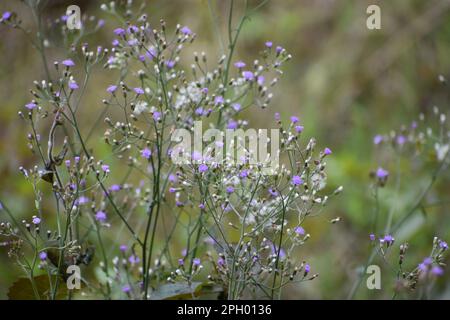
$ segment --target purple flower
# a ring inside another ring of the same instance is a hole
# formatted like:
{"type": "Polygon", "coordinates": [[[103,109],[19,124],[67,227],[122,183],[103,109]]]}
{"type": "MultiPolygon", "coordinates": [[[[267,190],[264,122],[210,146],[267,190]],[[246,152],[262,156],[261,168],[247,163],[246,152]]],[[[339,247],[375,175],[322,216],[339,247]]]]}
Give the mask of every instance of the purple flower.
{"type": "Polygon", "coordinates": [[[304,266],[305,271],[304,275],[306,276],[310,271],[310,265],[309,264],[305,264],[305,268],[304,266]]]}
{"type": "Polygon", "coordinates": [[[418,269],[422,271],[422,272],[426,272],[428,268],[424,263],[420,263],[418,266],[418,269]]]}
{"type": "Polygon", "coordinates": [[[240,177],[243,178],[249,177],[248,176],[248,170],[242,170],[240,173],[240,177]]]}
{"type": "Polygon", "coordinates": [[[328,147],[324,149],[324,155],[331,155],[332,153],[331,149],[329,149],[328,147]]]}
{"type": "Polygon", "coordinates": [[[167,68],[170,69],[171,69],[175,66],[176,62],[173,60],[168,60],[167,62],[166,60],[166,64],[165,62],[167,68]]]}
{"type": "Polygon", "coordinates": [[[270,195],[274,197],[278,196],[278,192],[274,189],[273,188],[269,188],[268,191],[270,195]]]}
{"type": "Polygon", "coordinates": [[[235,63],[234,64],[235,67],[240,69],[245,67],[246,65],[243,61],[239,61],[235,63]]]}
{"type": "Polygon", "coordinates": [[[305,231],[303,227],[299,226],[297,226],[294,230],[296,234],[300,235],[304,235],[305,233],[305,231]]]}
{"type": "Polygon", "coordinates": [[[198,258],[194,258],[193,261],[193,265],[195,266],[199,266],[201,262],[202,261],[198,258]]]}
{"type": "Polygon", "coordinates": [[[110,172],[110,168],[109,165],[104,164],[104,165],[101,166],[101,168],[103,172],[108,173],[110,172]]]}
{"type": "Polygon", "coordinates": [[[128,246],[126,245],[120,245],[119,250],[122,252],[126,252],[128,250],[128,246]]]}
{"type": "Polygon", "coordinates": [[[379,167],[376,172],[376,176],[380,179],[386,179],[384,178],[388,177],[389,173],[388,171],[380,167],[379,167]]]}
{"type": "Polygon", "coordinates": [[[214,104],[216,105],[223,104],[224,102],[224,98],[221,96],[216,96],[214,100],[214,104]]]}
{"type": "Polygon", "coordinates": [[[399,135],[396,140],[397,144],[399,145],[403,145],[406,141],[406,137],[402,135],[399,135]]]}
{"type": "Polygon", "coordinates": [[[439,247],[445,250],[449,249],[448,248],[448,244],[444,241],[440,240],[439,243],[439,247]]]}
{"type": "Polygon", "coordinates": [[[35,225],[39,225],[41,221],[41,220],[40,218],[35,216],[35,217],[32,218],[32,223],[35,225]]]}
{"type": "Polygon", "coordinates": [[[120,43],[118,39],[114,39],[112,42],[112,45],[115,47],[119,45],[120,43]]]}
{"type": "Polygon", "coordinates": [[[304,128],[303,126],[299,125],[297,126],[295,126],[295,130],[298,134],[299,133],[303,132],[304,128]]]}
{"type": "Polygon", "coordinates": [[[229,193],[233,193],[234,192],[234,188],[232,186],[228,186],[226,189],[226,192],[229,193]]]}
{"type": "Polygon", "coordinates": [[[117,28],[114,30],[114,34],[118,36],[122,36],[125,35],[125,30],[122,28],[117,28]]]}
{"type": "Polygon", "coordinates": [[[75,63],[72,61],[74,60],[68,59],[64,60],[60,63],[67,67],[71,67],[75,66],[75,63]]]}
{"type": "Polygon", "coordinates": [[[151,150],[148,148],[144,148],[141,152],[141,156],[146,159],[148,160],[148,158],[149,160],[152,154],[151,150]]]}
{"type": "Polygon", "coordinates": [[[391,236],[393,235],[385,235],[383,239],[380,239],[380,240],[382,243],[386,243],[388,246],[392,244],[396,240],[391,236]]]}
{"type": "Polygon", "coordinates": [[[280,113],[276,112],[274,115],[274,119],[277,121],[280,121],[281,118],[280,113]]]}
{"type": "Polygon", "coordinates": [[[182,27],[180,30],[184,35],[188,35],[192,34],[192,32],[190,28],[186,26],[182,27]]]}
{"type": "Polygon", "coordinates": [[[373,233],[369,235],[369,237],[371,241],[375,241],[375,236],[373,233]]]}
{"type": "Polygon", "coordinates": [[[296,175],[292,177],[292,183],[295,187],[296,186],[303,184],[303,181],[301,177],[297,175],[296,175]]]}
{"type": "Polygon", "coordinates": [[[227,129],[236,129],[238,126],[238,122],[234,120],[230,120],[227,125],[227,129]]]}
{"type": "Polygon", "coordinates": [[[284,50],[281,46],[277,46],[276,49],[276,53],[279,54],[284,50]]]}
{"type": "Polygon", "coordinates": [[[168,179],[171,183],[175,183],[177,180],[177,176],[173,174],[170,174],[168,178],[168,179]]]}
{"type": "Polygon", "coordinates": [[[235,111],[239,111],[241,109],[241,105],[238,103],[234,103],[231,105],[232,107],[235,111]]]}
{"type": "Polygon", "coordinates": [[[195,110],[195,114],[200,116],[203,115],[204,111],[205,110],[201,107],[199,107],[195,110]]]}
{"type": "Polygon", "coordinates": [[[2,16],[2,20],[5,20],[3,21],[10,19],[10,18],[12,15],[12,13],[8,11],[7,11],[3,13],[2,16]]]}
{"type": "Polygon", "coordinates": [[[83,205],[88,203],[89,202],[89,198],[88,198],[84,196],[80,196],[76,201],[76,204],[79,205],[83,205]]]}
{"type": "Polygon", "coordinates": [[[69,88],[72,90],[77,90],[79,87],[76,81],[72,80],[70,80],[68,84],[69,88]]]}
{"type": "Polygon", "coordinates": [[[39,258],[41,261],[45,261],[47,258],[47,253],[44,251],[43,251],[39,253],[39,258]]]}
{"type": "Polygon", "coordinates": [[[133,89],[137,95],[141,95],[144,94],[144,90],[142,88],[138,87],[137,87],[133,89]]]}
{"type": "Polygon", "coordinates": [[[205,164],[201,164],[198,169],[199,172],[202,173],[206,172],[208,170],[208,166],[205,164]]]}
{"type": "Polygon", "coordinates": [[[201,152],[200,152],[196,150],[194,150],[191,157],[192,157],[192,160],[197,161],[199,161],[203,159],[201,152]]]}
{"type": "Polygon", "coordinates": [[[100,210],[101,211],[98,211],[95,215],[95,219],[100,222],[105,222],[107,217],[105,212],[100,210]]]}
{"type": "Polygon", "coordinates": [[[37,104],[33,102],[29,103],[24,106],[29,110],[32,110],[37,107],[37,104]]]}
{"type": "Polygon", "coordinates": [[[172,187],[170,187],[169,190],[170,193],[175,193],[176,191],[176,189],[172,187]]]}
{"type": "Polygon", "coordinates": [[[223,267],[225,265],[225,261],[224,259],[220,257],[217,261],[218,266],[223,267]]]}
{"type": "Polygon", "coordinates": [[[198,207],[203,210],[204,208],[205,210],[205,206],[202,202],[201,205],[200,203],[198,207]]]}
{"type": "Polygon", "coordinates": [[[432,258],[428,257],[427,257],[423,260],[423,264],[427,265],[431,265],[433,261],[432,258]]]}
{"type": "Polygon", "coordinates": [[[379,145],[383,140],[383,136],[379,135],[377,135],[373,138],[373,142],[375,145],[379,145]]]}
{"type": "Polygon", "coordinates": [[[298,123],[299,122],[299,118],[295,116],[291,116],[290,119],[293,124],[298,123]]]}
{"type": "Polygon", "coordinates": [[[135,255],[131,255],[128,260],[132,265],[136,264],[140,262],[140,258],[135,255]]]}
{"type": "Polygon", "coordinates": [[[259,76],[258,75],[257,80],[258,85],[262,86],[264,84],[265,80],[264,76],[259,76]]]}
{"type": "Polygon", "coordinates": [[[178,262],[179,266],[184,266],[184,259],[180,258],[179,260],[178,258],[178,262]]]}
{"type": "Polygon", "coordinates": [[[128,294],[131,290],[130,286],[128,285],[126,285],[122,287],[122,292],[128,294]]]}
{"type": "Polygon", "coordinates": [[[253,72],[249,71],[243,71],[242,73],[242,77],[243,76],[245,80],[251,81],[254,80],[254,76],[253,72]]]}
{"type": "Polygon", "coordinates": [[[267,41],[266,43],[265,41],[265,46],[268,48],[272,48],[273,44],[271,41],[267,41]]]}
{"type": "Polygon", "coordinates": [[[127,30],[129,34],[130,33],[136,33],[140,30],[139,29],[137,26],[133,25],[129,26],[127,30]]]}
{"type": "Polygon", "coordinates": [[[440,276],[444,274],[444,269],[439,266],[435,266],[431,269],[431,273],[436,276],[440,276]]]}
{"type": "Polygon", "coordinates": [[[111,191],[116,192],[120,191],[121,190],[121,186],[117,184],[113,184],[110,188],[111,191]]]}
{"type": "Polygon", "coordinates": [[[152,116],[155,121],[160,121],[161,119],[161,112],[156,111],[152,114],[154,115],[152,116]]]}
{"type": "Polygon", "coordinates": [[[117,85],[110,85],[107,89],[106,91],[110,93],[115,93],[115,92],[117,89],[117,85]]]}

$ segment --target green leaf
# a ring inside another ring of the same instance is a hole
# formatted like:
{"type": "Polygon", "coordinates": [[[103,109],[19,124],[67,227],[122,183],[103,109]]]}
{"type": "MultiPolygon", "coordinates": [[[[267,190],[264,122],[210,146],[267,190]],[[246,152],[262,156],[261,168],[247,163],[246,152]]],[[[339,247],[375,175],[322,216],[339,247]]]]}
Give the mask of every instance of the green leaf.
{"type": "Polygon", "coordinates": [[[186,282],[181,283],[167,284],[161,286],[154,291],[151,296],[151,300],[174,300],[191,299],[194,297],[198,296],[202,286],[202,282],[194,282],[190,284],[186,282]]]}
{"type": "MultiPolygon", "coordinates": [[[[8,298],[11,300],[33,300],[37,299],[35,290],[39,296],[40,300],[47,300],[51,298],[51,291],[50,286],[49,279],[48,275],[41,275],[33,278],[35,284],[35,288],[34,290],[31,282],[29,278],[20,278],[15,282],[11,286],[8,291],[8,298]]],[[[67,298],[68,291],[66,287],[64,282],[61,280],[58,287],[58,291],[55,298],[59,300],[67,298]]],[[[55,282],[54,277],[51,281],[55,282]]]]}

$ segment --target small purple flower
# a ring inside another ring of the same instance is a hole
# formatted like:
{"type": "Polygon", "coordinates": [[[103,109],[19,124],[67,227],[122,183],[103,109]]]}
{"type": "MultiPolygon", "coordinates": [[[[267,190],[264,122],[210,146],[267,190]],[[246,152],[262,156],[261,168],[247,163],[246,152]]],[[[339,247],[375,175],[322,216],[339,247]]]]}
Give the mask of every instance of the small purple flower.
{"type": "Polygon", "coordinates": [[[223,267],[225,265],[225,261],[224,259],[220,257],[217,261],[218,266],[223,267]]]}
{"type": "Polygon", "coordinates": [[[272,48],[273,44],[274,43],[270,41],[266,41],[268,42],[265,42],[265,46],[268,48],[272,48]]]}
{"type": "Polygon", "coordinates": [[[106,91],[112,94],[115,93],[116,89],[117,91],[117,85],[112,85],[108,86],[108,87],[106,91]]]}
{"type": "Polygon", "coordinates": [[[248,170],[242,170],[240,173],[240,177],[243,178],[249,177],[248,176],[248,170]]]}
{"type": "Polygon", "coordinates": [[[295,116],[291,116],[290,119],[293,124],[295,124],[299,122],[299,118],[295,116]]]}
{"type": "Polygon", "coordinates": [[[104,164],[104,165],[101,166],[101,168],[103,172],[108,173],[110,172],[110,168],[109,165],[104,164]]]}
{"type": "Polygon", "coordinates": [[[388,177],[389,173],[388,171],[380,167],[379,167],[376,172],[376,176],[380,179],[384,179],[388,177]]]}
{"type": "Polygon", "coordinates": [[[373,142],[375,145],[379,145],[383,140],[383,136],[379,135],[377,135],[373,138],[373,142]]]}
{"type": "Polygon", "coordinates": [[[279,195],[277,191],[275,189],[271,188],[269,188],[268,191],[271,196],[275,197],[279,195]]]}
{"type": "Polygon", "coordinates": [[[76,201],[76,204],[79,205],[83,205],[88,203],[89,202],[89,198],[88,198],[84,196],[80,196],[76,201]]]}
{"type": "Polygon", "coordinates": [[[122,28],[117,28],[114,30],[114,34],[118,36],[122,36],[125,35],[125,30],[122,28]]]}
{"type": "Polygon", "coordinates": [[[178,182],[177,181],[177,176],[173,174],[170,174],[168,178],[168,180],[172,183],[178,182]]]}
{"type": "Polygon", "coordinates": [[[154,115],[152,116],[155,121],[159,121],[163,118],[160,116],[162,116],[161,112],[156,111],[152,114],[154,115]]]}
{"type": "Polygon", "coordinates": [[[396,141],[398,145],[402,145],[406,143],[406,137],[402,135],[399,135],[396,140],[396,141]]]}
{"type": "Polygon", "coordinates": [[[230,120],[227,125],[227,129],[237,129],[238,125],[238,122],[234,120],[230,120]]]}
{"type": "Polygon", "coordinates": [[[176,189],[172,187],[170,187],[169,190],[170,193],[175,193],[176,191],[176,189]]]}
{"type": "Polygon", "coordinates": [[[276,49],[276,53],[279,54],[284,50],[283,47],[279,46],[277,46],[276,49]]]}
{"type": "Polygon", "coordinates": [[[179,266],[184,266],[184,259],[180,259],[182,258],[178,259],[178,262],[179,266]]]}
{"type": "Polygon", "coordinates": [[[127,294],[130,293],[131,289],[129,285],[126,285],[122,287],[122,292],[127,294]]]}
{"type": "Polygon", "coordinates": [[[25,106],[28,110],[32,110],[36,108],[37,106],[37,104],[33,102],[31,102],[25,105],[25,106]]]}
{"type": "Polygon", "coordinates": [[[77,90],[79,87],[76,81],[72,80],[70,80],[68,84],[68,87],[72,90],[77,90]]]}
{"type": "Polygon", "coordinates": [[[126,252],[128,250],[128,246],[126,245],[120,245],[119,250],[122,252],[126,252]]]}
{"type": "Polygon", "coordinates": [[[305,271],[304,275],[306,276],[310,271],[310,265],[309,264],[305,264],[305,268],[304,266],[305,271]]]}
{"type": "Polygon", "coordinates": [[[133,25],[129,26],[127,30],[130,34],[139,32],[139,28],[137,26],[133,25]]]}
{"type": "Polygon", "coordinates": [[[184,35],[188,35],[192,34],[192,32],[190,28],[186,26],[182,27],[180,30],[184,35]]]}
{"type": "Polygon", "coordinates": [[[240,69],[245,67],[247,65],[242,61],[238,61],[235,63],[234,64],[235,67],[240,69]]]}
{"type": "Polygon", "coordinates": [[[214,100],[214,104],[216,105],[223,104],[224,102],[224,98],[221,96],[216,96],[214,100]]]}
{"type": "Polygon", "coordinates": [[[259,76],[258,75],[257,80],[258,85],[262,86],[264,84],[265,80],[264,76],[259,76]]]}
{"type": "Polygon", "coordinates": [[[391,236],[393,235],[385,235],[383,239],[381,239],[383,243],[386,243],[389,247],[392,243],[393,245],[393,242],[396,240],[391,236]]]}
{"type": "Polygon", "coordinates": [[[277,121],[280,121],[281,119],[280,113],[276,112],[274,115],[274,119],[277,121]]]}
{"type": "Polygon", "coordinates": [[[373,233],[369,235],[369,239],[372,241],[375,241],[375,236],[373,233]]]}
{"type": "Polygon", "coordinates": [[[226,192],[230,194],[234,192],[234,188],[232,186],[228,186],[226,189],[226,192]]]}
{"type": "Polygon", "coordinates": [[[243,76],[245,80],[252,81],[254,80],[254,76],[253,72],[249,71],[243,71],[242,73],[242,77],[243,76]]]}
{"type": "Polygon", "coordinates": [[[136,94],[139,95],[140,95],[144,94],[144,90],[142,88],[138,87],[137,87],[133,89],[136,94]]]}
{"type": "Polygon", "coordinates": [[[8,11],[7,11],[3,13],[2,16],[2,20],[4,21],[9,20],[12,15],[12,13],[8,11]]]}
{"type": "Polygon", "coordinates": [[[136,264],[140,262],[140,258],[135,255],[131,255],[128,260],[132,265],[136,264]]]}
{"type": "Polygon", "coordinates": [[[117,184],[113,184],[110,188],[111,191],[116,192],[120,191],[121,190],[121,186],[117,184]]]}
{"type": "Polygon", "coordinates": [[[70,167],[71,163],[71,161],[70,160],[66,160],[65,163],[66,167],[70,167]]]}
{"type": "Polygon", "coordinates": [[[299,133],[303,132],[304,128],[303,126],[299,125],[297,126],[295,126],[295,130],[298,134],[299,133]]]}
{"type": "Polygon", "coordinates": [[[421,263],[418,265],[418,269],[423,272],[427,272],[428,268],[427,265],[423,264],[425,263],[421,263]]]}
{"type": "Polygon", "coordinates": [[[202,210],[205,209],[205,205],[202,203],[200,204],[199,205],[198,207],[202,210]]]}
{"type": "Polygon", "coordinates": [[[301,177],[297,175],[296,175],[292,177],[292,183],[295,187],[296,186],[303,184],[303,181],[301,177]]]}
{"type": "Polygon", "coordinates": [[[44,251],[43,251],[39,253],[39,258],[41,261],[45,261],[46,260],[48,256],[46,252],[44,251]]]}
{"type": "Polygon", "coordinates": [[[175,66],[176,62],[173,60],[168,60],[167,62],[166,60],[166,64],[165,62],[167,68],[170,69],[171,69],[175,66]]]}
{"type": "Polygon", "coordinates": [[[144,148],[141,152],[141,156],[146,159],[148,160],[148,158],[149,160],[152,154],[151,150],[148,148],[144,148]]]}
{"type": "Polygon", "coordinates": [[[297,226],[294,230],[296,234],[300,235],[304,235],[305,233],[305,231],[303,227],[299,226],[297,226]]]}
{"type": "Polygon", "coordinates": [[[71,67],[75,66],[75,63],[72,61],[74,60],[68,59],[64,60],[60,63],[67,67],[71,67]]]}
{"type": "Polygon", "coordinates": [[[241,109],[241,105],[238,103],[234,103],[230,106],[236,111],[239,111],[241,109]]]}
{"type": "Polygon", "coordinates": [[[203,107],[199,107],[195,110],[195,114],[200,116],[204,114],[204,111],[203,107]]]}
{"type": "Polygon", "coordinates": [[[201,164],[198,169],[199,172],[202,173],[206,172],[208,170],[208,166],[205,164],[201,164]]]}
{"type": "Polygon", "coordinates": [[[431,273],[436,276],[440,276],[444,274],[444,269],[439,266],[435,266],[431,269],[431,273]]]}
{"type": "Polygon", "coordinates": [[[440,240],[439,243],[439,247],[445,250],[449,249],[448,248],[448,244],[444,241],[440,240]]]}
{"type": "Polygon", "coordinates": [[[423,260],[423,264],[427,265],[431,265],[433,261],[432,258],[428,257],[427,257],[423,260]]]}
{"type": "Polygon", "coordinates": [[[112,42],[112,45],[115,47],[117,47],[120,43],[118,39],[114,39],[112,42]]]}
{"type": "Polygon", "coordinates": [[[101,211],[98,211],[95,215],[95,219],[100,222],[105,222],[107,217],[105,212],[100,210],[101,211]]]}
{"type": "Polygon", "coordinates": [[[193,261],[193,265],[195,266],[199,266],[201,262],[202,261],[198,258],[194,258],[193,261]]]}
{"type": "Polygon", "coordinates": [[[324,149],[324,155],[331,155],[332,154],[332,150],[327,147],[327,148],[324,149]]]}
{"type": "Polygon", "coordinates": [[[33,217],[32,222],[34,225],[39,225],[41,221],[42,220],[38,217],[33,217]]]}

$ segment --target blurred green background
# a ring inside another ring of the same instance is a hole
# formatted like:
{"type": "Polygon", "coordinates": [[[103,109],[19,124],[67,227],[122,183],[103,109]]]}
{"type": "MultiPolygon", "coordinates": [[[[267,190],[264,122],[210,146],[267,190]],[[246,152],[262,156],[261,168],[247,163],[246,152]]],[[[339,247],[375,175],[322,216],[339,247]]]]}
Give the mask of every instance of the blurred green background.
{"type": "MultiPolygon", "coordinates": [[[[393,160],[388,153],[380,151],[371,143],[374,135],[409,125],[422,112],[428,114],[434,104],[448,112],[449,92],[438,80],[438,75],[450,76],[450,0],[425,1],[415,0],[378,1],[374,0],[272,0],[256,12],[245,25],[236,51],[236,60],[252,61],[268,39],[286,48],[294,57],[284,68],[285,74],[276,90],[271,109],[244,114],[253,127],[273,127],[273,112],[280,112],[286,119],[291,115],[298,115],[305,128],[305,136],[315,136],[322,147],[329,146],[334,152],[328,163],[328,182],[331,187],[344,186],[344,193],[332,201],[321,216],[310,220],[305,227],[311,235],[311,241],[302,250],[302,257],[310,262],[313,272],[321,274],[317,280],[288,288],[282,297],[287,299],[310,298],[345,298],[355,280],[358,267],[364,264],[370,251],[369,236],[373,202],[371,195],[369,172],[381,165],[394,172],[393,160]],[[382,17],[382,30],[367,30],[366,25],[366,9],[369,4],[379,4],[382,17]],[[338,217],[342,218],[340,223],[330,225],[329,220],[338,217]]],[[[43,78],[44,74],[38,55],[20,31],[0,26],[0,198],[21,218],[29,217],[34,207],[33,190],[18,171],[18,166],[30,167],[35,161],[26,146],[26,134],[29,129],[16,115],[30,99],[31,81],[43,78]]],[[[178,23],[189,26],[199,36],[188,51],[206,51],[211,58],[221,53],[221,44],[216,30],[225,39],[229,1],[179,0],[147,1],[146,13],[155,25],[163,17],[171,29],[178,23]]],[[[448,208],[445,204],[430,208],[425,219],[418,213],[397,236],[398,242],[408,240],[411,248],[406,262],[412,268],[429,253],[434,235],[450,241],[450,221],[448,208]]],[[[413,160],[402,163],[402,171],[407,177],[402,183],[400,195],[394,195],[389,185],[381,193],[383,213],[393,206],[399,211],[412,205],[427,179],[426,170],[419,169],[413,160]]],[[[106,24],[99,32],[85,39],[93,45],[110,46],[113,28],[118,24],[99,9],[101,1],[72,1],[50,1],[45,17],[56,17],[63,14],[68,4],[78,4],[84,14],[105,18],[106,24]]],[[[84,127],[89,128],[100,113],[105,87],[110,84],[111,72],[96,76],[87,93],[80,118],[84,127]]],[[[0,246],[0,298],[6,298],[7,289],[19,274],[17,268],[0,246]]],[[[395,274],[387,270],[382,274],[383,290],[371,291],[362,286],[355,297],[362,298],[391,298],[395,274]]],[[[27,28],[34,28],[32,17],[20,1],[7,0],[0,3],[0,11],[17,11],[27,28]]],[[[449,173],[445,172],[428,200],[447,199],[449,190],[449,173]]],[[[450,279],[448,273],[436,282],[433,298],[450,298],[450,279]]],[[[65,59],[63,48],[49,48],[50,61],[65,59]]],[[[98,127],[98,139],[90,142],[102,144],[103,125],[98,127]]],[[[242,9],[243,0],[236,2],[237,11],[242,9]]],[[[258,1],[250,1],[250,6],[258,5],[258,1]]],[[[103,145],[99,150],[108,151],[103,145]]]]}

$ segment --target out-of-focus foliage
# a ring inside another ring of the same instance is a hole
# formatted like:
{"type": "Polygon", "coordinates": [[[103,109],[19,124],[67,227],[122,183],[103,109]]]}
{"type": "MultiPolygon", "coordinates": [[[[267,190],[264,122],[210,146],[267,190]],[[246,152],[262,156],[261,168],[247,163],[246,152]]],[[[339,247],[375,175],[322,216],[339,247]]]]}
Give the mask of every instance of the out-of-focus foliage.
{"type": "MultiPolygon", "coordinates": [[[[440,74],[450,79],[450,0],[421,1],[404,0],[379,2],[382,10],[382,29],[373,31],[366,28],[366,7],[374,1],[344,1],[336,0],[278,1],[272,0],[257,11],[245,24],[235,58],[245,57],[249,62],[265,41],[276,41],[292,54],[293,58],[275,95],[273,107],[257,113],[245,114],[253,127],[272,127],[274,111],[286,116],[296,114],[301,118],[307,136],[313,135],[333,148],[333,157],[329,159],[328,182],[332,187],[344,186],[346,192],[327,207],[327,214],[309,222],[308,231],[311,235],[309,252],[302,252],[320,275],[315,281],[289,286],[282,298],[345,298],[353,285],[358,271],[364,264],[370,251],[369,237],[374,203],[370,188],[369,172],[382,164],[394,174],[400,169],[408,178],[401,182],[400,193],[394,193],[394,186],[390,184],[380,192],[381,208],[384,215],[394,206],[396,213],[411,206],[427,182],[427,171],[414,166],[414,160],[396,167],[395,162],[375,147],[372,142],[374,136],[411,123],[420,113],[431,114],[435,104],[448,113],[450,91],[437,80],[440,74]],[[325,222],[341,216],[341,223],[331,224],[325,222]]],[[[1,26],[0,31],[0,196],[21,219],[30,217],[35,204],[31,187],[18,172],[19,166],[34,163],[26,146],[26,126],[18,120],[17,113],[29,99],[27,92],[33,81],[45,77],[38,57],[22,33],[1,26]]],[[[220,54],[227,21],[227,1],[157,0],[146,3],[150,22],[156,23],[163,17],[169,26],[178,23],[189,25],[198,35],[196,43],[189,50],[220,54]]],[[[405,263],[411,267],[428,254],[434,235],[449,241],[450,218],[448,209],[449,173],[443,172],[434,190],[427,199],[428,205],[423,216],[419,211],[404,226],[399,241],[409,240],[410,252],[405,263]]],[[[80,111],[81,126],[89,129],[101,111],[101,99],[109,81],[106,75],[94,78],[83,103],[87,106],[80,111]]],[[[69,4],[78,4],[84,14],[101,16],[100,1],[55,1],[45,13],[49,19],[62,15],[69,4]]],[[[20,276],[0,246],[0,298],[7,298],[8,287],[20,276]]],[[[356,294],[358,298],[391,298],[395,275],[387,270],[382,277],[382,290],[368,291],[363,284],[356,294]]],[[[25,26],[34,27],[33,19],[20,1],[1,1],[0,11],[13,10],[21,14],[25,26]]],[[[450,298],[449,272],[436,283],[435,298],[450,298]]],[[[112,25],[108,21],[103,29],[88,41],[110,46],[112,25]]],[[[63,50],[53,49],[49,51],[49,61],[64,59],[63,50]]],[[[100,138],[105,128],[99,126],[97,134],[98,152],[108,152],[100,138]]],[[[236,1],[238,7],[244,1],[236,1]]]]}

